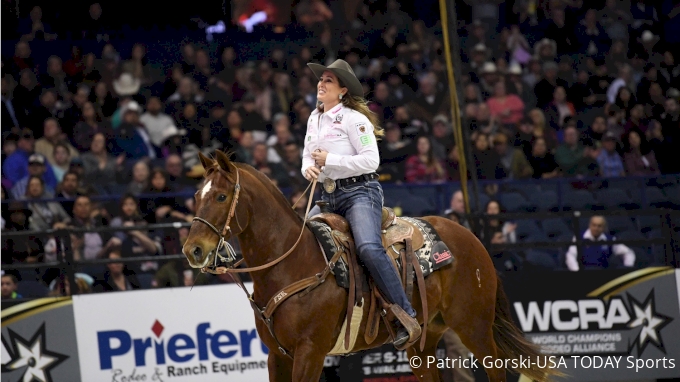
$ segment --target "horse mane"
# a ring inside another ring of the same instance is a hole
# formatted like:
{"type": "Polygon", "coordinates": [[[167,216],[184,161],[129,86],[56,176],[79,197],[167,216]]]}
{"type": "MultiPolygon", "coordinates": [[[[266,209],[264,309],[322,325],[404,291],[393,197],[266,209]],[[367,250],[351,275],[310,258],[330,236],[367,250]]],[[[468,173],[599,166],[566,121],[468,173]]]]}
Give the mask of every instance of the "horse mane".
{"type": "MultiPolygon", "coordinates": [[[[280,203],[287,207],[293,212],[290,202],[285,196],[279,188],[275,186],[267,176],[250,165],[245,163],[235,162],[231,162],[237,167],[254,176],[270,193],[280,203]]],[[[304,220],[297,213],[293,213],[298,218],[301,223],[304,220]]]]}

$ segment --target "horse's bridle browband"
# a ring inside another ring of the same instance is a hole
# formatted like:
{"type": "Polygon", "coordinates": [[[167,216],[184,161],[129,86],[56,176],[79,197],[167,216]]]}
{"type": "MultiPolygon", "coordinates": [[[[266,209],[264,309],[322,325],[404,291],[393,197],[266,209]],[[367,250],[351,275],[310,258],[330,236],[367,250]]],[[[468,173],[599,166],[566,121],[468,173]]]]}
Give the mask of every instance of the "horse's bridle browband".
{"type": "Polygon", "coordinates": [[[300,234],[295,243],[287,252],[275,260],[259,266],[247,268],[236,268],[245,260],[243,258],[235,263],[235,252],[228,241],[227,234],[233,234],[230,225],[231,220],[235,215],[235,211],[238,201],[241,187],[238,167],[234,166],[236,173],[236,182],[234,188],[234,193],[226,222],[221,232],[211,222],[199,217],[194,217],[191,222],[198,221],[208,226],[220,239],[215,250],[215,263],[214,268],[216,268],[218,257],[229,266],[219,268],[226,271],[221,272],[204,266],[200,271],[215,274],[231,273],[234,280],[245,293],[253,309],[259,317],[265,323],[278,347],[279,351],[292,359],[292,353],[282,346],[274,332],[272,316],[274,312],[282,302],[290,297],[303,291],[302,296],[323,283],[329,274],[332,266],[340,257],[343,251],[338,251],[328,263],[322,272],[298,281],[284,288],[275,294],[268,302],[264,308],[260,308],[255,302],[253,296],[244,285],[238,273],[253,272],[269,268],[282,261],[292,253],[299,243],[305,230],[308,215],[317,181],[313,178],[301,197],[305,195],[311,185],[311,189],[300,234]],[[222,246],[226,246],[228,254],[226,260],[219,252],[222,246]]]}

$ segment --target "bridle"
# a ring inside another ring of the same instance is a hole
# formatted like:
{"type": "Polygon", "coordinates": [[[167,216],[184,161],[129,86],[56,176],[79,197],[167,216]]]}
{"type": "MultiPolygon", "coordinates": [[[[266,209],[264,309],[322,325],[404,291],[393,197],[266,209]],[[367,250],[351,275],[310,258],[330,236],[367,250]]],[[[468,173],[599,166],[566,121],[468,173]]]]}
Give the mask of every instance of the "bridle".
{"type": "MultiPolygon", "coordinates": [[[[299,244],[306,227],[307,219],[316,186],[316,179],[311,179],[309,185],[299,198],[302,198],[311,187],[303,222],[300,233],[295,243],[286,253],[274,260],[260,266],[245,268],[236,268],[243,262],[245,258],[235,262],[236,256],[233,248],[228,241],[233,234],[229,224],[235,215],[241,187],[238,167],[232,164],[236,170],[236,179],[233,196],[227,219],[221,232],[211,222],[199,217],[194,217],[191,222],[198,221],[208,226],[220,238],[215,251],[215,263],[212,268],[204,267],[201,271],[205,273],[219,274],[230,273],[235,282],[245,293],[256,315],[264,322],[281,353],[292,359],[294,354],[284,348],[278,339],[273,327],[273,315],[278,306],[292,296],[301,293],[299,296],[303,296],[323,283],[331,272],[331,267],[340,257],[343,252],[339,250],[326,265],[322,271],[314,275],[295,282],[280,290],[270,298],[266,305],[262,308],[256,303],[253,296],[244,285],[239,273],[253,272],[269,268],[277,264],[289,256],[299,244]],[[217,261],[218,256],[227,265],[224,267],[220,266],[218,272],[217,261]],[[224,245],[227,250],[227,258],[223,257],[219,252],[224,245]]],[[[296,200],[293,208],[298,204],[296,200]]],[[[219,172],[225,171],[219,168],[219,172]]]]}
{"type": "MultiPolygon", "coordinates": [[[[221,231],[217,229],[214,225],[205,219],[196,216],[192,220],[192,224],[195,220],[206,225],[219,237],[219,241],[214,251],[215,252],[213,268],[217,268],[217,258],[231,266],[225,267],[227,273],[244,273],[257,271],[266,269],[279,263],[292,253],[299,243],[304,231],[314,192],[316,181],[312,180],[307,188],[303,193],[302,198],[311,185],[312,188],[306,210],[305,215],[300,234],[294,245],[284,254],[278,258],[265,264],[259,266],[246,268],[237,268],[244,260],[244,258],[236,262],[236,252],[228,241],[233,234],[230,225],[231,221],[235,216],[241,188],[240,183],[240,175],[238,167],[232,164],[236,171],[236,181],[234,187],[233,197],[231,203],[225,224],[221,231]],[[227,259],[219,253],[223,246],[227,249],[227,259]]],[[[201,270],[206,273],[220,274],[224,273],[206,267],[201,270]]],[[[218,171],[223,172],[220,168],[218,171]]],[[[238,218],[236,220],[238,224],[238,218]]]]}

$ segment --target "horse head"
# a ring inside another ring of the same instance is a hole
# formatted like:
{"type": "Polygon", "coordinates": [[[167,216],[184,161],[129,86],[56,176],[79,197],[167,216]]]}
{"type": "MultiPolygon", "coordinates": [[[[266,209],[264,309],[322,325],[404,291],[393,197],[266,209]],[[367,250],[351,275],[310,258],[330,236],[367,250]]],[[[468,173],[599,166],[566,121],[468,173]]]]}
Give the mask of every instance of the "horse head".
{"type": "Polygon", "coordinates": [[[245,203],[239,203],[239,197],[243,195],[240,191],[243,171],[239,171],[239,167],[232,163],[226,154],[218,150],[214,161],[199,152],[200,159],[205,171],[205,179],[203,187],[195,193],[195,207],[196,214],[188,236],[182,250],[190,265],[195,268],[202,268],[207,266],[215,257],[220,248],[229,238],[242,232],[247,225],[249,218],[249,213],[245,203]]]}

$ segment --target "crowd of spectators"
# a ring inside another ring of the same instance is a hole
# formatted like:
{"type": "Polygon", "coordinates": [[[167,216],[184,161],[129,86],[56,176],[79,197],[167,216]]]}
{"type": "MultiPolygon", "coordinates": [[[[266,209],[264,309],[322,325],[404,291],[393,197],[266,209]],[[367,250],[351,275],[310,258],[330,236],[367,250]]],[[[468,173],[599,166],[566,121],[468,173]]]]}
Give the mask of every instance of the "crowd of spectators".
{"type": "MultiPolygon", "coordinates": [[[[179,47],[180,62],[150,62],[143,41],[124,52],[96,22],[103,9],[93,4],[82,36],[100,41],[101,50],[84,52],[75,39],[70,57],[50,56],[47,62],[35,62],[31,42],[59,40],[43,21],[41,8],[36,6],[23,22],[32,25],[15,45],[14,55],[2,58],[2,231],[41,231],[51,228],[139,227],[111,234],[94,232],[70,236],[70,245],[76,260],[179,253],[187,230],[147,230],[147,224],[190,221],[193,213],[192,195],[202,179],[198,151],[208,155],[217,149],[232,150],[235,160],[248,163],[266,174],[278,186],[298,196],[306,183],[300,172],[301,153],[307,120],[316,103],[316,81],[305,63],[343,58],[352,65],[387,133],[380,145],[382,163],[379,172],[384,183],[433,183],[459,180],[460,148],[467,145],[454,141],[441,26],[430,27],[401,10],[399,1],[387,0],[381,9],[372,1],[358,2],[356,15],[342,34],[334,33],[326,17],[306,17],[313,38],[292,53],[276,46],[258,61],[243,60],[234,44],[223,40],[219,46],[188,40],[179,47]],[[97,200],[103,195],[117,195],[115,206],[97,200]]],[[[680,4],[671,0],[655,6],[644,0],[592,3],[579,0],[515,1],[511,21],[498,15],[505,1],[469,1],[472,17],[461,31],[462,123],[471,148],[469,168],[481,180],[610,177],[680,173],[676,152],[680,149],[680,45],[673,45],[680,20],[680,4]]],[[[195,275],[180,262],[162,263],[150,261],[124,267],[113,265],[97,270],[107,275],[93,283],[106,290],[128,289],[140,286],[133,274],[155,274],[153,286],[193,284],[195,275]]],[[[2,263],[54,261],[62,241],[37,234],[23,239],[3,239],[2,263]]],[[[479,235],[510,237],[512,228],[503,226],[479,235]]],[[[296,12],[311,12],[324,2],[307,0],[296,12]]]]}

